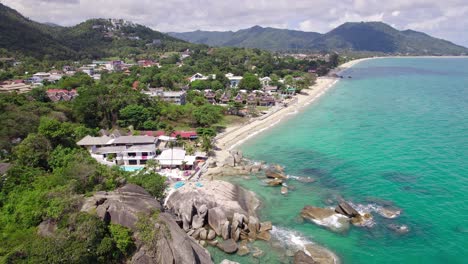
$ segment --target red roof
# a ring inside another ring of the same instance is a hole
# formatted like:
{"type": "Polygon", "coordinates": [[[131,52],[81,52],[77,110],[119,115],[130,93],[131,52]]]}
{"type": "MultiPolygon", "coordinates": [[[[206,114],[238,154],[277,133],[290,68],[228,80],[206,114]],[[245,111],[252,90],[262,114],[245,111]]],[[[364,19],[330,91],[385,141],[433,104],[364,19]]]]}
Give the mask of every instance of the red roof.
{"type": "Polygon", "coordinates": [[[197,135],[196,131],[176,131],[170,135],[172,136],[170,137],[174,137],[181,136],[179,137],[189,139],[192,138],[196,138],[197,136],[197,135]]]}

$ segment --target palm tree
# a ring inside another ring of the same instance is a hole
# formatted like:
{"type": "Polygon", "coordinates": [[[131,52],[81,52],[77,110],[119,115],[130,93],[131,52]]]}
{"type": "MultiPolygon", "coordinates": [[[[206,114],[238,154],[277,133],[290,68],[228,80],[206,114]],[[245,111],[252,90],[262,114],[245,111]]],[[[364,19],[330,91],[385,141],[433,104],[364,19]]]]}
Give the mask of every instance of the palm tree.
{"type": "Polygon", "coordinates": [[[202,150],[206,152],[207,154],[208,156],[209,154],[209,153],[213,148],[212,139],[206,135],[202,137],[202,150]]]}

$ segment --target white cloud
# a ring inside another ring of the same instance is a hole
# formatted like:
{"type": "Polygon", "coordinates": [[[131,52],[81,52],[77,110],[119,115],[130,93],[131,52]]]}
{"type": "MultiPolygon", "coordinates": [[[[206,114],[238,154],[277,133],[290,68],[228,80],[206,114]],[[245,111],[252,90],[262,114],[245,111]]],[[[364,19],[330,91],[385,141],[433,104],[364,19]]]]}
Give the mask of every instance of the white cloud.
{"type": "Polygon", "coordinates": [[[207,30],[236,30],[257,25],[274,27],[299,29],[307,31],[325,32],[342,23],[352,21],[382,21],[402,29],[412,28],[416,30],[423,30],[429,34],[448,39],[468,46],[468,36],[465,32],[468,25],[468,0],[395,0],[383,2],[379,0],[272,0],[225,0],[221,1],[213,0],[94,0],[2,0],[3,3],[17,10],[32,19],[42,22],[51,22],[63,25],[73,25],[90,18],[122,18],[146,25],[160,31],[190,31],[198,29],[207,30]]]}

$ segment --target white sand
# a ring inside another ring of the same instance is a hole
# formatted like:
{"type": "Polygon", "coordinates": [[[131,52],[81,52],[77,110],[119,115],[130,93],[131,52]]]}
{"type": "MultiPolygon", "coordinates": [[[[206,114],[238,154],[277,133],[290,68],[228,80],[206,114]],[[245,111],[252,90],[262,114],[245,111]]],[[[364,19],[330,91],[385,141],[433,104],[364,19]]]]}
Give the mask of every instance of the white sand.
{"type": "MultiPolygon", "coordinates": [[[[302,91],[308,95],[302,94],[295,95],[297,102],[286,107],[282,108],[266,117],[260,117],[252,119],[247,123],[228,127],[225,132],[219,135],[215,139],[215,144],[220,150],[216,151],[216,160],[222,163],[229,155],[229,151],[233,149],[252,137],[277,124],[289,116],[296,113],[303,108],[311,103],[318,98],[336,83],[338,82],[339,78],[321,77],[317,79],[316,84],[302,91]]],[[[366,59],[360,59],[351,61],[339,66],[334,72],[338,72],[346,69],[366,59]]]]}

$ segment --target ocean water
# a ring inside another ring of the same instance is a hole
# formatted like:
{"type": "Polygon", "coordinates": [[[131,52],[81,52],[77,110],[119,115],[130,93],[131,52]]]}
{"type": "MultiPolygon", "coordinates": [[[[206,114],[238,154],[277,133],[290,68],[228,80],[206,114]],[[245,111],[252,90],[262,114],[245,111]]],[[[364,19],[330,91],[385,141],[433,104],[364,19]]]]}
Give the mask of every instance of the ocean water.
{"type": "MultiPolygon", "coordinates": [[[[329,91],[306,109],[282,123],[248,141],[240,147],[249,159],[284,165],[288,175],[314,178],[314,183],[303,183],[293,179],[287,181],[292,190],[284,197],[278,188],[264,186],[261,176],[253,176],[249,179],[238,177],[231,180],[256,192],[262,201],[262,208],[258,211],[262,220],[271,220],[276,229],[274,236],[280,240],[273,245],[282,244],[293,248],[307,240],[326,247],[337,253],[343,263],[467,263],[468,247],[468,58],[386,58],[363,61],[342,74],[353,77],[343,79],[329,91]],[[334,206],[340,198],[369,209],[374,217],[374,227],[352,227],[347,232],[337,233],[298,218],[300,211],[306,205],[321,206],[334,206]],[[385,219],[375,212],[381,206],[390,206],[401,209],[401,215],[395,219],[385,219]],[[401,235],[388,227],[392,224],[409,226],[410,232],[401,235]]],[[[257,242],[265,252],[265,258],[227,256],[240,263],[288,263],[285,253],[275,249],[265,243],[257,242]]],[[[226,256],[215,252],[215,261],[223,260],[226,256]]]]}

